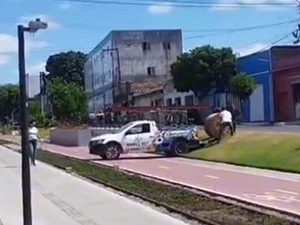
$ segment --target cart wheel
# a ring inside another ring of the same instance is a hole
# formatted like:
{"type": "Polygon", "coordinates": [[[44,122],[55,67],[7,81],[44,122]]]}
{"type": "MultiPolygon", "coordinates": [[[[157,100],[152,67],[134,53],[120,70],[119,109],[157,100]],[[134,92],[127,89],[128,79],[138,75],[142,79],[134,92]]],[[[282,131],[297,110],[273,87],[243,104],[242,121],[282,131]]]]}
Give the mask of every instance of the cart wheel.
{"type": "Polygon", "coordinates": [[[117,143],[113,143],[114,142],[110,143],[107,143],[106,148],[106,150],[104,154],[103,153],[103,157],[101,156],[103,159],[111,160],[115,160],[119,158],[121,153],[121,146],[117,143]]]}

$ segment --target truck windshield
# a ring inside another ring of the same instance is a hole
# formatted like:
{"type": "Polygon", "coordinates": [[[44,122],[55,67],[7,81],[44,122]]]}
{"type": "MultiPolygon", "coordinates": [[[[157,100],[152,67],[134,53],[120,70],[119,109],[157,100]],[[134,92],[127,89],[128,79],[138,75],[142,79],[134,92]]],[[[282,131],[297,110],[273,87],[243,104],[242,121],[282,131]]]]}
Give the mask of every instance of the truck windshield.
{"type": "Polygon", "coordinates": [[[125,130],[132,125],[133,125],[133,122],[130,122],[126,124],[116,131],[116,133],[120,133],[125,130]]]}

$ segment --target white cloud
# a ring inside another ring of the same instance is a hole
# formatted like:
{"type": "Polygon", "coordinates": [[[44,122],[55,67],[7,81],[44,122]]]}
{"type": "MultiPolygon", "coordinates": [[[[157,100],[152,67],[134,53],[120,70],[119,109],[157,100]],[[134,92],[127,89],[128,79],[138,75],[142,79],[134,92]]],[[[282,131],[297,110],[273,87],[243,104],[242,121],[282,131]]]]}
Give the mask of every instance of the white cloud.
{"type": "Polygon", "coordinates": [[[67,3],[63,3],[59,5],[59,8],[62,10],[66,10],[70,9],[71,5],[72,4],[67,3]]]}
{"type": "Polygon", "coordinates": [[[242,7],[245,5],[249,6],[249,4],[253,4],[253,7],[259,10],[266,10],[268,11],[273,10],[277,10],[281,9],[279,5],[277,6],[267,5],[268,2],[269,3],[276,3],[291,4],[295,4],[296,7],[297,3],[295,0],[219,0],[219,2],[215,4],[212,8],[214,10],[231,10],[238,9],[242,7]],[[262,5],[262,4],[266,4],[266,5],[262,5]]]}
{"type": "Polygon", "coordinates": [[[162,2],[164,3],[161,3],[149,6],[148,8],[148,12],[152,14],[166,14],[170,12],[173,8],[171,4],[166,2],[162,2]]]}
{"type": "Polygon", "coordinates": [[[42,63],[39,63],[35,65],[28,66],[26,71],[27,71],[29,75],[37,75],[41,72],[45,72],[45,67],[46,63],[44,62],[40,62],[42,63]]]}
{"type": "Polygon", "coordinates": [[[270,46],[270,44],[262,43],[256,43],[254,44],[253,44],[249,46],[242,48],[235,49],[234,52],[240,57],[244,56],[261,51],[267,50],[270,46]]]}
{"type": "Polygon", "coordinates": [[[20,18],[20,22],[18,22],[26,26],[27,26],[29,21],[35,20],[37,18],[41,19],[44,22],[48,23],[48,29],[57,29],[62,28],[62,25],[58,23],[49,16],[44,14],[39,14],[35,15],[29,16],[24,16],[20,18]]]}
{"type": "MultiPolygon", "coordinates": [[[[0,65],[3,65],[9,62],[11,58],[11,54],[17,53],[18,49],[18,42],[17,37],[8,34],[2,33],[0,33],[0,44],[1,42],[0,49],[0,65]]],[[[48,44],[46,42],[34,40],[35,39],[28,39],[30,38],[26,39],[25,48],[25,53],[28,54],[29,54],[32,49],[39,49],[48,46],[48,44]]]]}
{"type": "Polygon", "coordinates": [[[5,55],[1,55],[0,53],[0,66],[8,63],[10,60],[11,59],[10,56],[5,55]]]}
{"type": "Polygon", "coordinates": [[[236,9],[239,5],[233,1],[220,0],[219,3],[213,4],[215,5],[211,8],[214,10],[221,10],[223,11],[228,10],[232,10],[236,9]]]}

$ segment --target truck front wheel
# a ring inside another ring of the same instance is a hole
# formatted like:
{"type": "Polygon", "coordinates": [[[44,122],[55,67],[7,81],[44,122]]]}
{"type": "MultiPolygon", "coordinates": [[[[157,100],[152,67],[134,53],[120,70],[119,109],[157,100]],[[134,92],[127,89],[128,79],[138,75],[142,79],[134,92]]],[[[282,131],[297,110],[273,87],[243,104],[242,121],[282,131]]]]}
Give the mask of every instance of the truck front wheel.
{"type": "Polygon", "coordinates": [[[106,149],[104,153],[103,152],[103,156],[99,155],[104,159],[111,160],[115,160],[119,158],[121,153],[122,149],[120,145],[120,144],[112,142],[111,143],[107,143],[106,145],[106,149]]]}

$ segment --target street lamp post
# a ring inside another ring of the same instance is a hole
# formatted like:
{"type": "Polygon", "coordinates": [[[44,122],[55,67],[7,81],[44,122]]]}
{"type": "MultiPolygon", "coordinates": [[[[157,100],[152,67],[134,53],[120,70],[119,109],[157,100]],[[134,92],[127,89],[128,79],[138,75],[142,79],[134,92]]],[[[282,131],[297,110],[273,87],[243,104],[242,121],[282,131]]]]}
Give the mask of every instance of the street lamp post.
{"type": "Polygon", "coordinates": [[[24,34],[25,32],[34,33],[41,29],[47,29],[47,23],[41,22],[40,18],[34,21],[30,21],[27,28],[22,25],[18,25],[18,49],[19,71],[19,77],[20,99],[20,112],[21,134],[22,160],[22,187],[23,209],[23,225],[32,225],[31,194],[30,170],[29,157],[29,135],[28,131],[29,125],[27,95],[26,75],[25,62],[25,41],[24,34]]]}

